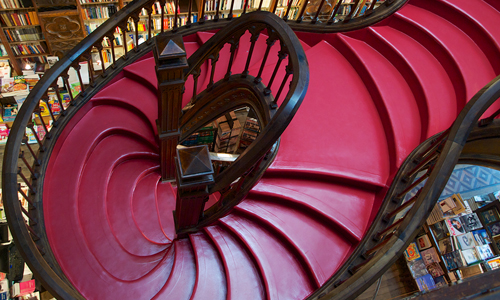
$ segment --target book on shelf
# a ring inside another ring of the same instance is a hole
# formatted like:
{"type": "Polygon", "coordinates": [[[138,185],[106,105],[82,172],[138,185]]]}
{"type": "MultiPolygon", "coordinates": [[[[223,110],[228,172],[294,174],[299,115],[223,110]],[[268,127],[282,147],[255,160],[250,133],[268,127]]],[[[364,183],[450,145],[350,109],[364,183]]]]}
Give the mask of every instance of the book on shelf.
{"type": "Polygon", "coordinates": [[[455,237],[459,244],[461,250],[473,249],[476,245],[476,243],[474,237],[472,233],[468,232],[468,233],[463,234],[455,237]]]}
{"type": "Polygon", "coordinates": [[[443,255],[443,259],[445,263],[448,270],[450,271],[461,267],[465,265],[464,264],[459,250],[456,250],[449,253],[447,253],[443,255]]]}
{"type": "Polygon", "coordinates": [[[430,248],[420,252],[420,254],[425,264],[425,265],[429,265],[433,263],[438,263],[441,261],[437,252],[435,248],[430,248]]]}
{"type": "Polygon", "coordinates": [[[30,11],[28,12],[18,12],[0,13],[0,19],[2,22],[4,26],[12,27],[16,26],[20,26],[39,25],[39,21],[35,11],[30,11]]]}
{"type": "Polygon", "coordinates": [[[464,227],[459,217],[455,217],[455,218],[446,219],[445,222],[446,225],[450,234],[454,236],[460,235],[465,233],[466,232],[464,227]]]}
{"type": "Polygon", "coordinates": [[[415,259],[417,260],[408,261],[407,264],[408,268],[410,271],[414,279],[415,278],[416,279],[417,278],[425,275],[428,274],[427,268],[422,259],[415,259]]]}
{"type": "Polygon", "coordinates": [[[496,257],[492,259],[491,259],[486,262],[488,267],[492,270],[494,270],[500,268],[500,257],[496,257]]]}
{"type": "Polygon", "coordinates": [[[455,203],[452,198],[453,197],[449,197],[444,199],[438,203],[443,213],[449,212],[450,211],[454,208],[456,207],[455,203]]]}
{"type": "Polygon", "coordinates": [[[438,241],[438,245],[441,255],[443,255],[447,253],[449,253],[455,250],[454,244],[451,237],[448,237],[438,241]]]}
{"type": "Polygon", "coordinates": [[[436,239],[436,240],[440,240],[444,238],[449,236],[449,233],[447,227],[444,223],[445,222],[440,221],[430,226],[431,229],[436,239]]]}
{"type": "Polygon", "coordinates": [[[436,204],[430,214],[426,221],[429,226],[441,221],[442,221],[445,219],[442,211],[439,205],[437,204],[436,204]]]}
{"type": "Polygon", "coordinates": [[[475,248],[476,252],[481,260],[486,260],[491,258],[495,256],[490,246],[490,245],[485,245],[476,246],[475,248]]]}
{"type": "Polygon", "coordinates": [[[417,248],[416,243],[412,242],[407,248],[404,252],[404,255],[407,261],[410,261],[421,258],[421,256],[419,251],[417,248]]]}
{"type": "Polygon", "coordinates": [[[440,277],[433,278],[435,282],[436,287],[438,288],[446,286],[448,286],[448,283],[445,277],[443,276],[438,276],[440,277]]]}
{"type": "Polygon", "coordinates": [[[417,245],[420,251],[424,250],[431,247],[432,245],[430,240],[427,234],[424,235],[419,237],[416,240],[417,245]]]}
{"type": "Polygon", "coordinates": [[[430,274],[426,274],[428,275],[425,275],[416,279],[417,284],[420,291],[429,291],[435,289],[436,287],[435,283],[432,276],[430,274]]]}
{"type": "Polygon", "coordinates": [[[31,280],[13,284],[11,288],[11,295],[14,297],[18,297],[30,294],[34,292],[35,288],[35,280],[33,279],[31,280]]]}
{"type": "Polygon", "coordinates": [[[475,265],[461,268],[460,271],[461,275],[463,279],[468,278],[473,276],[478,275],[483,273],[483,271],[480,264],[477,264],[475,265]]]}
{"type": "Polygon", "coordinates": [[[500,220],[500,217],[498,212],[496,208],[495,207],[491,208],[491,209],[481,212],[481,216],[482,216],[486,224],[489,224],[497,221],[500,220]]]}
{"type": "Polygon", "coordinates": [[[434,278],[436,278],[444,275],[444,272],[439,264],[439,263],[434,262],[426,266],[426,268],[429,274],[434,278]]]}
{"type": "Polygon", "coordinates": [[[461,253],[467,265],[471,265],[476,263],[480,261],[480,258],[474,247],[470,249],[462,250],[461,253]]]}
{"type": "Polygon", "coordinates": [[[475,239],[477,245],[481,246],[482,245],[486,245],[491,243],[491,241],[485,229],[480,229],[482,230],[477,230],[472,232],[473,235],[475,239]]]}
{"type": "Polygon", "coordinates": [[[475,230],[479,229],[483,227],[476,213],[470,213],[472,214],[468,214],[461,216],[460,215],[460,219],[465,228],[465,229],[467,232],[471,232],[475,230]]]}

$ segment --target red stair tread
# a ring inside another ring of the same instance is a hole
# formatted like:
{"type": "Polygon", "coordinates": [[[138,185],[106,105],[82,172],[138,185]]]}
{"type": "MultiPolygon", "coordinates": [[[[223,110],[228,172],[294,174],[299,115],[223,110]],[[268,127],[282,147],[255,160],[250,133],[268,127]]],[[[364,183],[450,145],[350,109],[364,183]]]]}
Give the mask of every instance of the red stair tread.
{"type": "Polygon", "coordinates": [[[496,76],[488,60],[484,54],[471,39],[456,27],[444,19],[428,11],[410,4],[405,7],[397,13],[402,18],[415,23],[441,43],[450,53],[459,67],[465,80],[466,86],[466,99],[470,99],[478,91],[492,79],[496,76]]]}
{"type": "Polygon", "coordinates": [[[167,182],[158,183],[157,187],[156,196],[156,202],[158,217],[163,234],[169,239],[173,239],[175,236],[175,231],[173,213],[172,213],[175,209],[176,193],[171,184],[167,182]]]}
{"type": "Polygon", "coordinates": [[[204,233],[201,232],[189,235],[190,240],[194,250],[196,261],[196,266],[197,270],[196,275],[196,281],[191,300],[202,300],[206,299],[221,300],[227,299],[226,298],[227,287],[223,264],[219,257],[217,250],[211,243],[209,238],[204,233]]]}
{"type": "MultiPolygon", "coordinates": [[[[159,211],[157,203],[157,199],[167,199],[173,201],[171,205],[175,207],[175,195],[162,195],[164,194],[157,195],[158,192],[157,187],[161,178],[161,176],[158,171],[145,175],[138,183],[137,183],[133,192],[132,203],[132,217],[136,225],[139,229],[146,239],[154,243],[161,244],[171,242],[174,236],[173,234],[169,237],[165,235],[162,224],[160,222],[160,214],[171,214],[169,210],[165,210],[159,211]],[[153,193],[152,191],[157,191],[153,193]]],[[[173,222],[171,222],[171,229],[166,231],[172,232],[173,228],[173,222]]],[[[171,191],[171,189],[164,189],[164,191],[171,191]]],[[[164,225],[168,228],[169,223],[164,225]]]]}
{"type": "Polygon", "coordinates": [[[241,239],[256,261],[258,265],[264,281],[268,300],[280,299],[302,299],[311,293],[314,289],[307,275],[292,253],[287,250],[275,237],[267,231],[250,220],[231,214],[219,220],[224,225],[241,239]]]}
{"type": "Polygon", "coordinates": [[[334,80],[326,84],[316,84],[308,89],[308,93],[294,118],[282,136],[279,152],[270,169],[286,168],[284,169],[310,170],[314,172],[329,172],[334,170],[346,177],[355,179],[360,178],[372,182],[385,185],[389,170],[389,158],[385,133],[379,116],[372,100],[362,81],[352,67],[339,52],[326,42],[322,42],[307,51],[310,70],[310,82],[324,82],[324,78],[330,78],[333,70],[343,76],[336,76],[334,80]],[[320,146],[319,151],[316,145],[320,146]]]}
{"type": "MultiPolygon", "coordinates": [[[[390,27],[376,27],[369,29],[373,36],[377,38],[381,43],[385,43],[397,52],[405,61],[410,66],[418,80],[409,84],[417,84],[422,88],[425,98],[417,100],[425,101],[426,111],[426,119],[422,119],[421,122],[426,122],[427,131],[423,137],[427,138],[449,127],[455,119],[457,111],[457,105],[455,91],[449,77],[444,69],[437,59],[427,50],[422,45],[403,33],[390,27]]],[[[390,59],[387,55],[392,55],[392,53],[383,53],[390,59]]]]}
{"type": "Polygon", "coordinates": [[[411,90],[401,74],[392,64],[379,53],[365,43],[347,36],[339,34],[338,38],[348,45],[350,49],[362,63],[369,73],[376,86],[376,91],[372,92],[379,94],[389,118],[389,120],[382,119],[383,122],[389,122],[393,140],[388,142],[395,144],[396,155],[395,159],[398,169],[411,151],[420,144],[421,135],[420,116],[417,104],[411,90]]]}
{"type": "Polygon", "coordinates": [[[175,259],[173,267],[167,282],[157,294],[151,299],[159,299],[161,300],[166,299],[189,300],[192,294],[195,282],[196,275],[195,260],[193,252],[190,243],[188,239],[180,239],[174,241],[175,251],[175,259]]]}
{"type": "Polygon", "coordinates": [[[302,256],[313,274],[316,283],[318,287],[322,286],[335,272],[352,251],[353,245],[346,240],[342,235],[314,218],[299,210],[289,208],[285,203],[281,204],[271,202],[257,201],[253,200],[251,196],[237,206],[237,210],[242,211],[251,215],[262,224],[268,223],[295,246],[302,256]]]}
{"type": "MultiPolygon", "coordinates": [[[[165,245],[169,241],[156,242],[148,238],[138,225],[134,213],[133,202],[139,202],[141,206],[144,205],[145,197],[137,198],[137,181],[151,173],[158,174],[158,157],[156,156],[149,159],[133,157],[113,167],[107,181],[105,176],[103,182],[104,190],[93,192],[97,195],[88,200],[96,203],[92,204],[99,208],[101,197],[106,205],[104,218],[109,218],[108,222],[112,232],[119,244],[130,254],[143,256],[152,255],[164,249],[165,245]],[[98,192],[103,193],[102,197],[98,192]]],[[[156,206],[150,206],[145,216],[149,219],[149,223],[153,223],[152,221],[157,215],[156,206]]],[[[106,167],[106,159],[112,162],[112,159],[102,155],[101,160],[97,160],[94,164],[95,168],[106,167]]],[[[90,176],[96,169],[86,171],[92,166],[88,166],[85,171],[90,176]]],[[[91,179],[97,182],[98,176],[91,179]]],[[[96,183],[96,190],[100,183],[96,183]]],[[[80,212],[83,216],[85,211],[80,212]]],[[[92,205],[88,204],[91,210],[92,205]]]]}
{"type": "Polygon", "coordinates": [[[322,212],[331,219],[331,222],[336,224],[338,231],[354,242],[361,239],[368,225],[367,223],[372,210],[379,207],[373,207],[375,192],[361,189],[341,183],[337,183],[325,181],[317,181],[312,178],[308,179],[303,177],[291,178],[287,177],[281,178],[263,178],[251,191],[250,196],[254,198],[253,193],[258,193],[264,196],[257,198],[264,201],[267,197],[274,198],[278,195],[283,195],[281,199],[286,199],[290,206],[304,206],[317,211],[322,212]]]}
{"type": "Polygon", "coordinates": [[[219,226],[209,226],[204,229],[216,246],[224,263],[225,272],[227,280],[227,300],[265,300],[265,291],[258,270],[255,266],[251,258],[246,251],[236,239],[226,231],[219,226]]]}

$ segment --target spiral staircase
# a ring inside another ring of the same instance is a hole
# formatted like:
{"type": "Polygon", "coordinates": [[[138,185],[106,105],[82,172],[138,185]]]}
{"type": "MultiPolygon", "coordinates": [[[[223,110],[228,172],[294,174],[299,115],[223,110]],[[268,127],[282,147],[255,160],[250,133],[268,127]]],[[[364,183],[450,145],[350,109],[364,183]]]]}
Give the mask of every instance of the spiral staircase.
{"type": "Polygon", "coordinates": [[[387,1],[377,9],[372,4],[365,15],[336,20],[337,1],[329,15],[320,12],[326,1],[318,1],[317,15],[306,15],[305,5],[297,20],[282,20],[267,12],[247,13],[238,18],[217,19],[175,28],[137,46],[96,77],[91,69],[91,82],[58,117],[51,115],[55,125],[49,130],[41,117],[37,102],[48,101],[47,91],[58,91],[57,78],[66,86],[70,66],[79,71],[79,61],[93,62],[89,53],[93,47],[102,50],[100,41],[142,10],[151,6],[151,1],[134,1],[95,31],[48,72],[29,95],[11,131],[4,160],[3,179],[4,201],[11,231],[27,263],[48,290],[61,299],[353,299],[367,288],[398,258],[432,208],[457,161],[499,167],[499,152],[489,147],[497,138],[500,83],[500,16],[500,5],[492,0],[414,0],[407,1],[387,1]],[[152,49],[162,39],[182,38],[188,66],[184,72],[185,86],[179,98],[184,108],[179,122],[182,141],[209,121],[235,107],[250,106],[256,111],[263,129],[256,141],[226,170],[215,176],[215,184],[209,186],[210,200],[196,226],[177,231],[173,213],[178,199],[178,186],[162,179],[158,125],[159,70],[152,49]],[[38,151],[27,143],[24,131],[36,123],[47,128],[44,140],[37,140],[38,151]],[[20,197],[30,203],[27,210],[20,205],[17,180],[25,180],[30,192],[20,197]],[[23,164],[29,165],[30,179],[18,167],[23,164]],[[424,181],[423,187],[412,197],[406,196],[424,181]]]}

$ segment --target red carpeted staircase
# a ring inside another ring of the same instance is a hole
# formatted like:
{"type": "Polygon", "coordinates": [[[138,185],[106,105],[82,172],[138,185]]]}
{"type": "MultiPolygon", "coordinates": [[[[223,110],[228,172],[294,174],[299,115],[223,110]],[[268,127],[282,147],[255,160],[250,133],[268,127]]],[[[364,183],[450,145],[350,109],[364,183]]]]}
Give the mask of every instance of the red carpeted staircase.
{"type": "MultiPolygon", "coordinates": [[[[325,283],[350,255],[370,225],[398,168],[409,153],[426,138],[449,127],[467,100],[500,72],[500,6],[492,0],[417,0],[411,2],[393,16],[371,28],[344,34],[324,34],[298,33],[305,49],[310,69],[310,81],[307,95],[296,116],[283,135],[276,159],[247,197],[232,213],[199,232],[180,239],[175,236],[172,211],[175,206],[175,192],[171,185],[160,181],[158,147],[155,140],[157,111],[156,78],[153,58],[149,55],[129,66],[110,84],[100,92],[73,117],[59,138],[51,156],[44,182],[43,199],[46,231],[52,250],[64,273],[80,293],[88,299],[303,299],[325,283]]],[[[213,34],[201,32],[186,38],[185,45],[189,56],[213,34]]],[[[242,37],[235,60],[235,67],[243,69],[250,43],[249,38],[242,37]]],[[[260,38],[256,46],[250,74],[257,73],[265,48],[265,38],[260,38]]],[[[207,86],[209,74],[205,65],[199,80],[199,92],[207,86]]],[[[276,62],[270,59],[262,80],[267,83],[276,62]]],[[[228,63],[222,50],[220,64],[228,63]]],[[[193,83],[188,81],[186,91],[191,91],[193,83]]],[[[186,92],[184,104],[192,97],[186,92]]],[[[217,81],[225,74],[216,74],[217,81]]]]}

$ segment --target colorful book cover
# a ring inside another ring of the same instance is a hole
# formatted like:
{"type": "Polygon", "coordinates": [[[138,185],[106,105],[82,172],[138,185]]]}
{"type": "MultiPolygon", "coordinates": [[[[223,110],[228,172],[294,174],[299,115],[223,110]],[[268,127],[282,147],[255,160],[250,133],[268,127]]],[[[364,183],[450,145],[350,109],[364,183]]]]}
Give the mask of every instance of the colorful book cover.
{"type": "Polygon", "coordinates": [[[451,235],[455,236],[460,235],[465,233],[465,229],[458,216],[454,218],[452,218],[445,220],[446,225],[451,235]]]}
{"type": "Polygon", "coordinates": [[[478,246],[479,245],[486,245],[491,243],[491,241],[485,229],[480,229],[482,230],[477,230],[472,232],[473,235],[478,246]]]}
{"type": "Polygon", "coordinates": [[[479,229],[483,227],[476,213],[471,213],[473,214],[468,214],[460,217],[460,219],[467,232],[470,232],[479,229]]]}
{"type": "Polygon", "coordinates": [[[476,245],[474,237],[472,233],[470,232],[468,232],[468,233],[457,236],[456,237],[456,238],[459,243],[460,249],[465,250],[474,248],[476,245]]]}
{"type": "Polygon", "coordinates": [[[426,268],[429,274],[434,278],[439,277],[444,275],[444,273],[439,263],[430,263],[426,268]]]}
{"type": "Polygon", "coordinates": [[[486,260],[491,258],[494,257],[494,254],[491,249],[489,245],[482,245],[480,246],[476,246],[475,248],[478,255],[481,260],[486,260]]]}
{"type": "Polygon", "coordinates": [[[429,291],[435,289],[436,287],[434,280],[430,274],[426,274],[428,275],[425,275],[416,279],[417,284],[420,291],[429,291]]]}
{"type": "Polygon", "coordinates": [[[408,260],[406,261],[411,261],[417,259],[418,259],[421,257],[416,245],[413,241],[407,248],[404,253],[405,257],[408,260]]]}
{"type": "Polygon", "coordinates": [[[498,257],[487,261],[488,266],[493,270],[500,268],[500,257],[498,257]]]}
{"type": "Polygon", "coordinates": [[[425,275],[428,274],[427,268],[426,267],[424,263],[421,259],[416,259],[418,260],[415,260],[407,262],[408,266],[409,269],[414,279],[425,275]]]}
{"type": "Polygon", "coordinates": [[[69,94],[67,93],[60,93],[60,96],[63,103],[64,108],[67,108],[70,104],[71,99],[69,94]]]}
{"type": "Polygon", "coordinates": [[[468,266],[469,265],[476,263],[480,261],[480,259],[474,248],[471,249],[463,250],[462,249],[462,254],[464,259],[468,266]]]}
{"type": "Polygon", "coordinates": [[[435,248],[430,248],[426,250],[425,250],[420,253],[425,264],[425,265],[429,265],[433,263],[439,263],[440,261],[439,255],[438,254],[435,248]]]}
{"type": "Polygon", "coordinates": [[[416,242],[418,246],[419,250],[423,250],[431,247],[432,245],[429,238],[427,234],[424,235],[417,238],[416,242]]]}
{"type": "Polygon", "coordinates": [[[7,93],[14,92],[14,78],[2,78],[1,81],[1,93],[7,93]]]}
{"type": "Polygon", "coordinates": [[[460,256],[459,250],[455,250],[455,251],[448,253],[444,254],[443,257],[445,263],[449,271],[459,268],[463,266],[462,260],[460,256]]]}
{"type": "Polygon", "coordinates": [[[9,132],[9,131],[8,127],[4,124],[0,124],[0,144],[6,144],[9,132]]]}
{"type": "Polygon", "coordinates": [[[71,93],[74,99],[81,91],[81,87],[79,83],[72,83],[70,84],[71,92],[71,93]]]}
{"type": "Polygon", "coordinates": [[[0,300],[5,300],[10,299],[9,284],[8,280],[4,278],[0,282],[0,300]]]}

